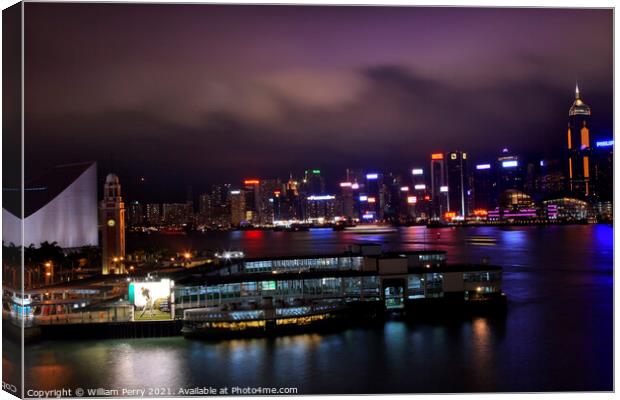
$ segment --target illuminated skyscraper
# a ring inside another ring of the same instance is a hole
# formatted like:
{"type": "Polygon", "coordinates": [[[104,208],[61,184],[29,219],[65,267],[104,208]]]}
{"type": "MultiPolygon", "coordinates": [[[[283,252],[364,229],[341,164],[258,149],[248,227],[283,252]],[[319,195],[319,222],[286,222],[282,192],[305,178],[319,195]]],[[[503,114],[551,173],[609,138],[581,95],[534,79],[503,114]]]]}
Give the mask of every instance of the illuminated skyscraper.
{"type": "Polygon", "coordinates": [[[549,158],[540,160],[538,173],[535,184],[535,198],[544,200],[551,199],[561,198],[565,192],[564,165],[564,160],[549,158]]]}
{"type": "Polygon", "coordinates": [[[495,173],[495,168],[489,163],[480,163],[482,164],[477,164],[474,173],[474,185],[473,189],[474,201],[474,209],[483,210],[490,210],[496,207],[496,199],[495,195],[496,191],[495,173]]]}
{"type": "Polygon", "coordinates": [[[365,175],[363,169],[355,168],[347,168],[346,171],[346,181],[351,183],[356,184],[362,189],[365,181],[365,175]]]}
{"type": "Polygon", "coordinates": [[[355,197],[359,188],[358,184],[347,181],[340,183],[340,190],[341,188],[340,198],[342,206],[341,215],[349,219],[358,218],[358,213],[356,207],[356,199],[355,197]]]}
{"type": "Polygon", "coordinates": [[[305,194],[309,196],[314,195],[325,194],[325,181],[322,175],[320,169],[309,169],[304,171],[304,177],[301,186],[301,191],[305,194]]]}
{"type": "Polygon", "coordinates": [[[245,179],[244,182],[244,193],[245,197],[244,201],[245,205],[245,216],[244,220],[252,224],[260,224],[261,209],[260,180],[256,179],[245,179]]]}
{"type": "Polygon", "coordinates": [[[212,213],[211,197],[208,193],[204,193],[199,196],[199,206],[198,217],[197,219],[199,224],[207,224],[210,222],[212,213]]]}
{"type": "Polygon", "coordinates": [[[142,204],[137,201],[131,201],[129,207],[129,212],[128,225],[132,227],[137,227],[142,225],[144,221],[144,216],[142,204]]]}
{"type": "Polygon", "coordinates": [[[497,160],[497,191],[494,197],[499,198],[504,191],[515,189],[520,191],[524,191],[524,177],[523,162],[520,157],[511,153],[508,148],[504,148],[497,160]]]}
{"type": "Polygon", "coordinates": [[[430,196],[431,190],[428,179],[429,177],[428,169],[418,167],[411,169],[411,185],[409,185],[409,190],[405,192],[408,211],[409,215],[416,218],[428,219],[431,215],[432,217],[430,196]]]}
{"type": "Polygon", "coordinates": [[[161,206],[157,203],[150,203],[146,205],[146,220],[150,226],[158,226],[162,221],[161,206]]]}
{"type": "Polygon", "coordinates": [[[230,190],[229,194],[231,225],[234,226],[238,226],[245,221],[246,214],[245,211],[246,207],[245,202],[245,193],[240,190],[230,190]]]}
{"type": "Polygon", "coordinates": [[[381,219],[383,218],[383,213],[382,202],[384,202],[384,197],[381,192],[381,188],[383,180],[383,175],[376,172],[370,172],[365,175],[364,191],[360,193],[360,207],[361,205],[360,213],[363,219],[368,220],[366,221],[381,219]]]}
{"type": "Polygon", "coordinates": [[[100,212],[102,235],[102,275],[125,273],[124,265],[125,249],[125,210],[123,201],[121,195],[121,189],[119,178],[114,174],[108,174],[104,186],[104,197],[100,206],[100,212]]]}
{"type": "Polygon", "coordinates": [[[445,161],[443,153],[435,153],[431,155],[431,216],[434,218],[441,218],[446,211],[448,211],[449,206],[448,203],[448,195],[449,188],[447,185],[445,161]]]}
{"type": "Polygon", "coordinates": [[[590,122],[591,110],[589,106],[582,101],[578,86],[575,87],[575,99],[569,110],[569,117],[566,144],[567,144],[567,170],[568,190],[572,196],[579,198],[586,198],[590,196],[590,178],[591,174],[590,161],[591,154],[590,135],[590,122]]]}
{"type": "Polygon", "coordinates": [[[336,204],[334,195],[313,195],[306,198],[307,203],[308,219],[314,220],[319,219],[331,220],[335,215],[335,204],[336,204]]]}
{"type": "Polygon", "coordinates": [[[187,223],[193,223],[194,221],[194,207],[193,194],[193,190],[192,186],[187,186],[186,209],[187,207],[187,223]]]}
{"type": "Polygon", "coordinates": [[[613,201],[613,154],[614,142],[612,138],[605,140],[597,141],[592,154],[591,177],[594,184],[594,188],[596,195],[598,201],[613,201]]]}
{"type": "Polygon", "coordinates": [[[212,186],[209,196],[209,214],[208,223],[217,226],[226,226],[230,224],[230,214],[229,193],[231,189],[231,184],[218,184],[212,186]]]}
{"type": "Polygon", "coordinates": [[[166,224],[170,226],[180,226],[188,223],[190,216],[190,209],[188,203],[164,203],[162,208],[163,212],[163,219],[166,224]]]}
{"type": "Polygon", "coordinates": [[[405,221],[408,215],[408,211],[406,201],[406,195],[405,191],[401,191],[401,187],[410,190],[403,180],[401,175],[390,172],[383,175],[383,181],[380,189],[379,200],[381,216],[381,219],[392,222],[405,221]]]}
{"type": "Polygon", "coordinates": [[[448,152],[446,164],[447,170],[448,194],[448,209],[455,212],[459,215],[464,217],[468,215],[468,210],[470,190],[469,185],[469,174],[467,166],[467,153],[460,151],[448,152]]]}
{"type": "Polygon", "coordinates": [[[260,183],[260,197],[261,209],[260,213],[262,225],[268,225],[273,224],[275,215],[274,210],[274,204],[275,202],[274,195],[276,191],[281,192],[282,184],[279,179],[275,178],[276,179],[263,179],[260,183]]]}
{"type": "Polygon", "coordinates": [[[299,184],[297,180],[295,180],[291,174],[288,181],[284,186],[284,192],[280,193],[279,198],[277,199],[279,211],[279,216],[275,219],[282,220],[298,220],[302,219],[302,210],[301,197],[299,191],[299,184]]]}
{"type": "Polygon", "coordinates": [[[613,176],[613,152],[614,142],[612,138],[609,139],[597,141],[596,146],[593,150],[592,156],[591,175],[592,182],[591,197],[594,197],[595,201],[594,205],[599,219],[606,220],[613,220],[613,186],[614,181],[613,176]]]}

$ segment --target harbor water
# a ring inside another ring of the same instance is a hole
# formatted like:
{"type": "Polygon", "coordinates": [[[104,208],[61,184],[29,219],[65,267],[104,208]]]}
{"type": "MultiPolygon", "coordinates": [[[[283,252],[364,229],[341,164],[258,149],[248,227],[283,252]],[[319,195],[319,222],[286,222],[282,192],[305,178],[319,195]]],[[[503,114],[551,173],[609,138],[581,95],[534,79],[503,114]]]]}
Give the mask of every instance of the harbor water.
{"type": "MultiPolygon", "coordinates": [[[[177,395],[181,389],[200,387],[293,387],[300,394],[522,391],[612,391],[613,371],[613,227],[605,225],[577,225],[571,226],[484,227],[428,229],[424,227],[400,228],[396,233],[363,235],[320,229],[303,232],[241,231],[177,236],[128,236],[128,250],[149,246],[159,246],[178,251],[212,249],[244,250],[248,256],[340,253],[351,243],[365,241],[382,243],[386,249],[434,249],[447,251],[449,262],[479,262],[484,258],[505,268],[503,288],[508,297],[508,313],[503,317],[437,318],[430,320],[408,322],[393,320],[374,328],[357,328],[329,334],[306,334],[274,338],[242,339],[206,342],[174,337],[146,339],[119,339],[83,341],[41,341],[28,346],[25,353],[26,379],[31,389],[86,388],[122,389],[161,388],[156,394],[177,395]]],[[[4,352],[3,368],[16,369],[16,362],[4,352]]]]}

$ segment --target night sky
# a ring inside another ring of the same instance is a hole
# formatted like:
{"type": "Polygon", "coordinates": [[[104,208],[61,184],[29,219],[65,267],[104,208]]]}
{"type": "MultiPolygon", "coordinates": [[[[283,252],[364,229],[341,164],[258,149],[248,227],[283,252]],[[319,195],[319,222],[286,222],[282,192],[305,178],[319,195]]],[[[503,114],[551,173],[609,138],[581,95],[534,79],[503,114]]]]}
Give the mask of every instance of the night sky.
{"type": "Polygon", "coordinates": [[[533,156],[549,156],[561,150],[576,79],[584,100],[593,108],[593,137],[612,137],[613,66],[612,10],[359,7],[168,5],[26,3],[26,174],[31,177],[56,164],[89,160],[98,160],[101,175],[113,167],[133,197],[139,177],[145,177],[142,195],[153,196],[158,192],[160,201],[184,200],[186,184],[196,189],[213,182],[238,182],[245,177],[284,177],[310,167],[321,168],[334,180],[343,178],[345,167],[364,167],[385,170],[427,166],[431,151],[467,150],[474,161],[486,161],[504,147],[533,156]]]}

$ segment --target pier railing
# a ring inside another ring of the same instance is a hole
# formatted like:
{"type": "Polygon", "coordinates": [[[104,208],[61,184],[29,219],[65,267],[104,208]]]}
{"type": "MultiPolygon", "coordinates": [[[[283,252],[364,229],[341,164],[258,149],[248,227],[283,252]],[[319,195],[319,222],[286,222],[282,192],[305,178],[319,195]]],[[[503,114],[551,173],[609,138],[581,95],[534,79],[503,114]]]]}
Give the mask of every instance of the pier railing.
{"type": "Polygon", "coordinates": [[[124,315],[116,315],[103,311],[95,311],[91,312],[74,313],[43,316],[38,316],[34,317],[34,321],[35,325],[49,325],[66,324],[97,323],[126,322],[131,320],[131,313],[124,315]]]}

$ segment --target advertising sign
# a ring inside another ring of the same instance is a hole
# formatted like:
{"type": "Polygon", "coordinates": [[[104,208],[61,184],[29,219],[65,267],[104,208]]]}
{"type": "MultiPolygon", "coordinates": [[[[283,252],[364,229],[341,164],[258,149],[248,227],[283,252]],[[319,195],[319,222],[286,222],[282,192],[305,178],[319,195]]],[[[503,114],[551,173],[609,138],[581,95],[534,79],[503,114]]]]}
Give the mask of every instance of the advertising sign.
{"type": "Polygon", "coordinates": [[[133,304],[134,308],[134,320],[161,320],[172,319],[171,304],[171,292],[172,282],[168,279],[162,279],[161,281],[149,282],[131,282],[129,286],[129,302],[133,304]]]}

